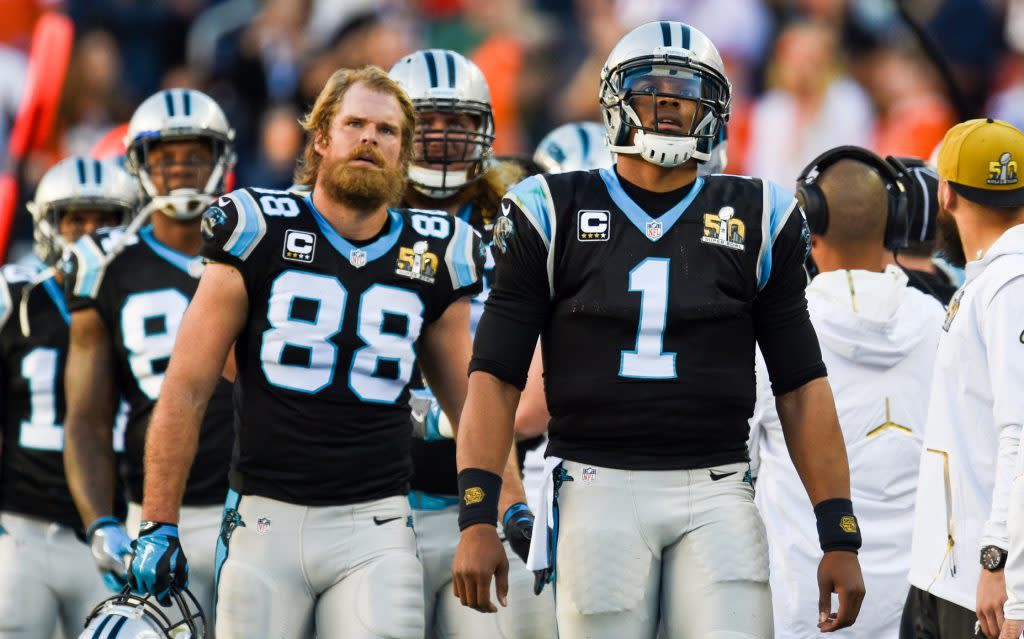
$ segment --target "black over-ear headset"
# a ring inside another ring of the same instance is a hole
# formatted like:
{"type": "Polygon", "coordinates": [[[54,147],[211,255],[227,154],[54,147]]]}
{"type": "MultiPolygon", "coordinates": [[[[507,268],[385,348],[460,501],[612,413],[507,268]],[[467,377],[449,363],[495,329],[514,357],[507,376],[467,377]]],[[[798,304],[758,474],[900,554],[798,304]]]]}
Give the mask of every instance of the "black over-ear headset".
{"type": "Polygon", "coordinates": [[[820,176],[827,168],[844,159],[854,160],[874,168],[880,176],[886,189],[888,205],[884,241],[885,246],[889,251],[907,248],[909,229],[907,195],[901,180],[908,170],[899,160],[889,155],[884,161],[879,156],[867,149],[855,146],[840,146],[827,151],[817,157],[802,171],[797,180],[796,193],[802,201],[809,229],[814,235],[825,235],[829,225],[829,212],[824,194],[817,183],[820,176]]]}

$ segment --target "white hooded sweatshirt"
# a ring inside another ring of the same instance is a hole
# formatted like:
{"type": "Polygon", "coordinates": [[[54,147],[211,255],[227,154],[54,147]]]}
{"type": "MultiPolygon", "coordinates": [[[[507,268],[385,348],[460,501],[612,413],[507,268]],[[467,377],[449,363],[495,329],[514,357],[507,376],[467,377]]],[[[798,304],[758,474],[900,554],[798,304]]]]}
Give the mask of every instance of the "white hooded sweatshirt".
{"type": "MultiPolygon", "coordinates": [[[[965,284],[951,299],[936,357],[925,444],[920,466],[910,583],[939,597],[974,612],[980,571],[979,551],[986,544],[1008,549],[1007,517],[1024,409],[1024,224],[1006,230],[981,259],[967,263],[965,284]]],[[[1007,588],[1014,587],[1008,571],[1007,588]]]]}
{"type": "MultiPolygon", "coordinates": [[[[852,500],[865,539],[859,554],[867,591],[856,625],[836,633],[836,637],[895,639],[907,593],[914,501],[934,355],[941,330],[943,309],[935,299],[907,286],[907,276],[893,265],[883,273],[845,270],[822,273],[807,288],[809,312],[819,340],[832,387],[850,463],[852,500]]],[[[776,637],[799,639],[817,636],[818,594],[816,575],[821,553],[812,507],[788,453],[764,366],[758,357],[758,401],[752,421],[751,456],[756,472],[756,501],[762,513],[769,539],[771,581],[776,637]]]]}

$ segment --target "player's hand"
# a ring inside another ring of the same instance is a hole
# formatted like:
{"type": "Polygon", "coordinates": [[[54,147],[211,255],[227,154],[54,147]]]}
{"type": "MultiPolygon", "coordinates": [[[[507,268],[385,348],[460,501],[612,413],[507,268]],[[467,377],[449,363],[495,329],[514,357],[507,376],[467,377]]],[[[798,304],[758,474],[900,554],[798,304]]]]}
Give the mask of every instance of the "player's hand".
{"type": "Polygon", "coordinates": [[[495,579],[497,599],[502,606],[507,606],[508,578],[509,563],[503,546],[498,537],[496,527],[488,524],[475,524],[462,531],[452,566],[453,585],[454,595],[459,598],[462,604],[482,612],[497,612],[497,609],[490,599],[490,587],[492,575],[495,579]]]}
{"type": "Polygon", "coordinates": [[[129,572],[129,584],[135,593],[140,595],[151,594],[162,606],[169,606],[171,602],[170,596],[172,589],[180,590],[188,586],[188,565],[178,537],[178,529],[176,525],[157,522],[142,522],[138,538],[134,541],[134,551],[129,572]]]}
{"type": "Polygon", "coordinates": [[[999,639],[1020,639],[1022,632],[1024,632],[1024,620],[1019,620],[1005,619],[1001,631],[999,635],[999,639]]]}
{"type": "Polygon", "coordinates": [[[99,518],[89,526],[87,533],[87,540],[96,565],[102,576],[105,585],[111,592],[120,592],[127,583],[127,569],[132,551],[130,539],[123,526],[115,517],[108,516],[99,518]]]}
{"type": "Polygon", "coordinates": [[[819,590],[819,620],[818,627],[821,632],[832,632],[852,625],[857,618],[865,593],[865,587],[857,556],[854,552],[836,550],[825,552],[819,565],[817,575],[819,590]],[[839,608],[834,614],[831,610],[831,595],[834,591],[839,596],[839,608]]]}
{"type": "Polygon", "coordinates": [[[1003,570],[993,571],[982,569],[977,589],[976,611],[982,632],[990,639],[998,639],[1004,620],[1003,606],[1007,600],[1004,572],[1003,570]]]}
{"type": "Polygon", "coordinates": [[[413,437],[429,442],[451,439],[450,432],[447,436],[442,430],[443,414],[439,404],[429,391],[413,390],[409,400],[411,421],[413,428],[413,437]]]}
{"type": "Polygon", "coordinates": [[[503,526],[506,539],[514,552],[526,564],[529,553],[534,523],[534,516],[527,504],[519,502],[508,508],[503,517],[503,526]]]}

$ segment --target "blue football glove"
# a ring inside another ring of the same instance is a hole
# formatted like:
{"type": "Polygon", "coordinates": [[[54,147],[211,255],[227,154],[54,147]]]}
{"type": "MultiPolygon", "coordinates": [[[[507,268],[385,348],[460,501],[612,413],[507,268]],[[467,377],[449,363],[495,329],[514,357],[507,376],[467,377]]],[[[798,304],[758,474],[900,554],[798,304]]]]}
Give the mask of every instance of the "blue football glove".
{"type": "Polygon", "coordinates": [[[177,525],[145,521],[140,524],[139,536],[133,544],[134,550],[128,577],[131,588],[138,595],[151,594],[162,607],[171,605],[171,591],[185,589],[188,583],[188,565],[180,544],[177,525]]]}
{"type": "Polygon", "coordinates": [[[505,537],[515,554],[520,557],[525,564],[528,558],[534,524],[534,516],[527,504],[520,502],[509,507],[503,517],[503,525],[505,537]]]}
{"type": "Polygon", "coordinates": [[[127,566],[132,552],[131,540],[119,520],[111,516],[106,516],[98,519],[91,524],[87,530],[86,537],[96,564],[102,576],[105,585],[111,592],[121,592],[127,581],[127,566]]]}

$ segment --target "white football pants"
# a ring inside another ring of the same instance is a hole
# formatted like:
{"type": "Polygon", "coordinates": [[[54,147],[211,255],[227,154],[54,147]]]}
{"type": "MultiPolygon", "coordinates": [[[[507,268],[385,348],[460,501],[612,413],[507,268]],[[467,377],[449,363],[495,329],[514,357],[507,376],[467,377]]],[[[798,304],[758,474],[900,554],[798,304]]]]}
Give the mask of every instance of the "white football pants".
{"type": "Polygon", "coordinates": [[[0,525],[4,532],[0,533],[0,639],[47,639],[54,635],[59,621],[65,637],[76,637],[84,627],[86,617],[98,603],[114,594],[106,589],[88,546],[77,538],[72,529],[59,524],[4,511],[0,516],[0,525]]]}
{"type": "MultiPolygon", "coordinates": [[[[539,597],[533,594],[534,575],[506,543],[505,547],[510,567],[508,607],[497,606],[498,612],[494,614],[482,613],[462,605],[453,593],[451,567],[459,537],[458,518],[458,504],[439,510],[414,510],[416,536],[420,559],[423,565],[427,639],[556,639],[553,595],[548,587],[539,597]]],[[[492,601],[496,600],[492,583],[492,601]]]]}
{"type": "Polygon", "coordinates": [[[218,639],[250,639],[257,636],[283,639],[341,639],[421,639],[424,632],[422,570],[417,557],[409,503],[403,495],[353,505],[318,507],[299,506],[259,496],[231,493],[226,504],[218,555],[216,630],[218,639]]]}
{"type": "Polygon", "coordinates": [[[765,530],[753,500],[753,488],[744,478],[749,465],[744,462],[707,469],[676,471],[634,471],[602,468],[565,460],[563,468],[573,480],[562,482],[557,499],[556,612],[560,639],[653,639],[661,626],[664,639],[769,639],[773,637],[772,605],[768,581],[768,554],[765,530]]]}

